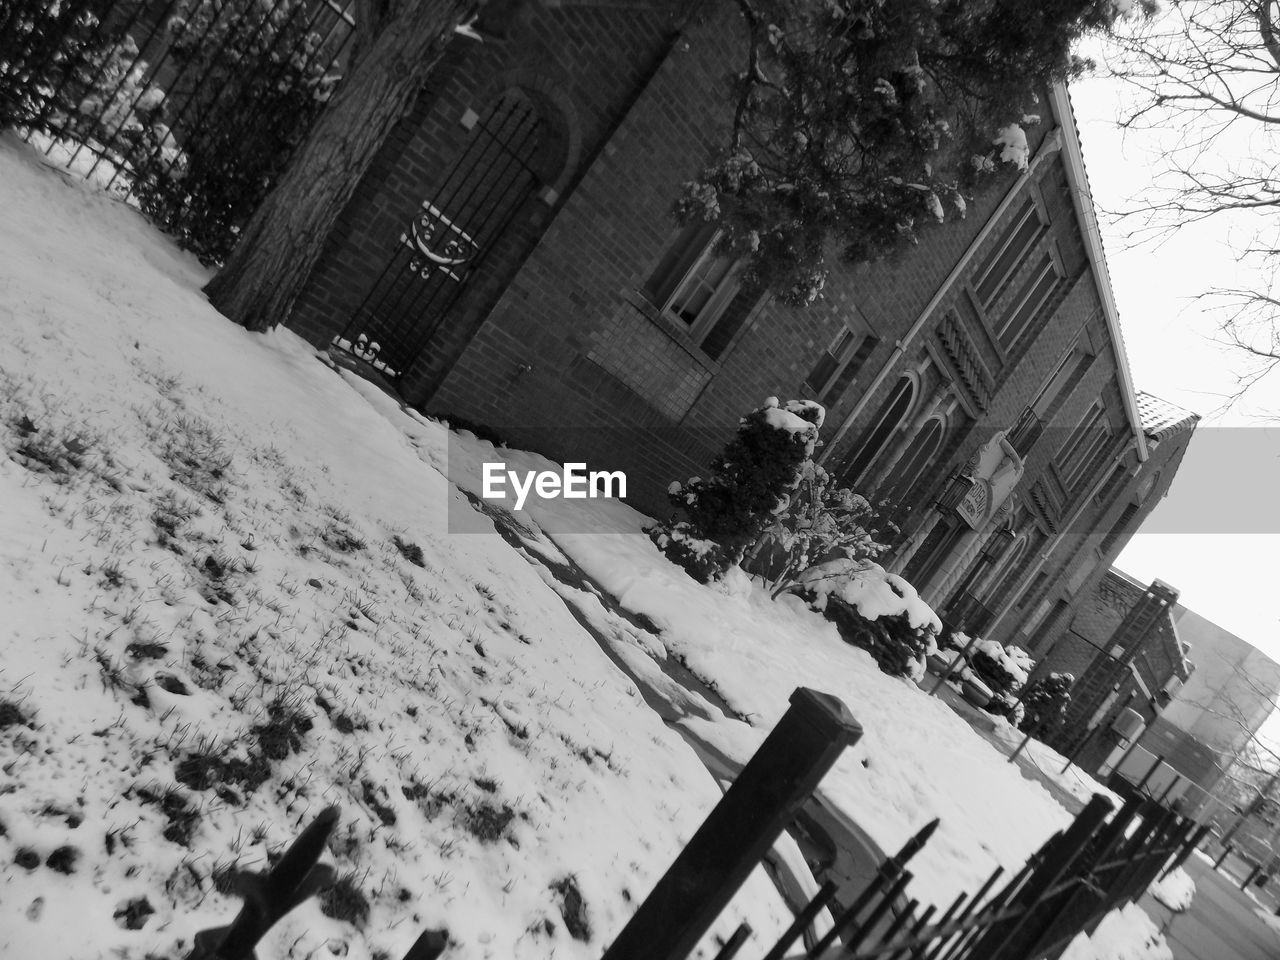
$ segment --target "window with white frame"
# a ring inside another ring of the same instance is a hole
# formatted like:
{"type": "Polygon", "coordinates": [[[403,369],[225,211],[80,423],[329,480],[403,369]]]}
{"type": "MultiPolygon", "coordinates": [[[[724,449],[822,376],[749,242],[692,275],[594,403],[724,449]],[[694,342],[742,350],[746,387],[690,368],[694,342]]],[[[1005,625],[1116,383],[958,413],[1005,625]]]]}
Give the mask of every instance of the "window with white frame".
{"type": "MultiPolygon", "coordinates": [[[[717,324],[739,292],[739,260],[715,251],[721,234],[714,223],[696,223],[684,228],[660,261],[644,288],[645,295],[663,314],[688,332],[696,342],[714,341],[717,357],[732,338],[724,329],[716,330],[717,324]]],[[[751,309],[748,304],[746,309],[734,313],[734,334],[751,309]]]]}

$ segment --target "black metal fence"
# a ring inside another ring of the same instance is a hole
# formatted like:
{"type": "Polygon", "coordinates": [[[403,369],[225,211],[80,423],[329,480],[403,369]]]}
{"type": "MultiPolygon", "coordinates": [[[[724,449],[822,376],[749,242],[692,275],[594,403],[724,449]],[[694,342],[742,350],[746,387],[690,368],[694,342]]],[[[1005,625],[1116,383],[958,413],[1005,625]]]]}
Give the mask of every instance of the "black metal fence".
{"type": "MultiPolygon", "coordinates": [[[[838,955],[853,960],[923,958],[930,960],[1044,960],[1058,956],[1078,933],[1091,931],[1108,912],[1138,898],[1162,872],[1180,864],[1202,838],[1204,829],[1149,801],[1135,798],[1108,820],[1113,805],[1107,799],[1097,795],[1069,829],[1049,840],[1011,879],[1000,885],[1004,870],[998,867],[974,893],[961,893],[939,917],[936,908],[909,899],[903,908],[897,904],[908,895],[911,873],[903,869],[904,854],[885,861],[875,879],[836,919],[833,928],[804,954],[809,958],[838,955]]],[[[790,944],[786,936],[765,957],[781,957],[790,944]]],[[[793,943],[799,934],[794,930],[787,933],[793,943]]]]}
{"type": "MultiPolygon", "coordinates": [[[[1070,826],[1049,839],[1012,878],[1001,884],[1005,871],[997,867],[974,893],[960,893],[942,913],[909,897],[912,875],[906,866],[934,833],[939,821],[928,824],[895,855],[884,860],[862,890],[847,903],[837,903],[837,883],[827,881],[764,955],[764,960],[794,957],[797,943],[807,960],[873,960],[1052,960],[1080,933],[1092,931],[1105,914],[1137,898],[1163,873],[1181,864],[1204,838],[1207,829],[1148,798],[1135,796],[1116,812],[1110,799],[1096,795],[1070,826]],[[820,937],[812,925],[824,909],[832,909],[834,921],[820,937]]],[[[802,688],[792,695],[791,707],[605,953],[603,960],[685,960],[846,747],[858,741],[862,730],[838,699],[802,688]]],[[[247,960],[261,936],[284,914],[333,880],[333,869],[316,864],[339,814],[330,807],[310,825],[266,876],[243,875],[238,885],[245,907],[229,926],[200,932],[188,960],[247,960]]],[[[447,931],[429,930],[417,940],[403,960],[436,960],[448,943],[447,931]]],[[[742,923],[721,948],[715,960],[731,960],[749,941],[752,930],[742,923]]]]}
{"type": "MultiPolygon", "coordinates": [[[[1138,898],[1161,874],[1181,864],[1203,839],[1208,829],[1149,798],[1137,794],[1117,812],[1110,798],[1095,796],[1069,828],[1049,839],[1013,877],[1003,882],[1005,871],[998,867],[975,892],[960,894],[942,913],[911,898],[908,862],[928,841],[937,824],[929,824],[894,856],[883,861],[869,883],[848,903],[838,903],[836,884],[828,882],[797,914],[795,922],[764,955],[764,960],[789,958],[803,936],[807,959],[841,957],[850,960],[1049,960],[1058,956],[1078,933],[1091,932],[1107,913],[1138,898]],[[812,927],[814,918],[828,907],[834,911],[834,924],[819,938],[812,927]]],[[[689,907],[690,891],[707,868],[696,861],[686,864],[687,876],[680,873],[685,851],[606,953],[604,960],[633,960],[641,954],[628,946],[647,943],[642,955],[651,960],[684,960],[692,948],[689,936],[673,942],[664,928],[673,898],[689,907]]],[[[722,806],[711,813],[697,836],[707,848],[717,848],[739,824],[722,806]]],[[[715,960],[730,960],[748,943],[752,931],[744,923],[725,943],[715,960]]],[[[725,798],[726,802],[752,770],[748,767],[725,798]]],[[[768,740],[752,763],[771,747],[768,740]]],[[[703,931],[714,917],[704,918],[703,931]]]]}
{"type": "Polygon", "coordinates": [[[343,74],[354,35],[353,0],[60,0],[0,0],[0,129],[13,128],[54,161],[135,203],[155,222],[208,263],[220,263],[334,91],[343,74]]]}

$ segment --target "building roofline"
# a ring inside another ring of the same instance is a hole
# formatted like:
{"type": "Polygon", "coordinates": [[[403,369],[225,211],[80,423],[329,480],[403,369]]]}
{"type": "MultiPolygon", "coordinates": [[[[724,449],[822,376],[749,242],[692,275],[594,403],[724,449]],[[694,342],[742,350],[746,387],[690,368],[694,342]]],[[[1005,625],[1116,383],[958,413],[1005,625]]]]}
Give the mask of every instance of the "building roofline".
{"type": "Polygon", "coordinates": [[[1144,433],[1152,442],[1159,442],[1194,430],[1202,416],[1186,408],[1157,396],[1146,390],[1137,390],[1140,414],[1146,414],[1148,422],[1144,424],[1144,433]]]}
{"type": "Polygon", "coordinates": [[[1125,409],[1135,438],[1139,461],[1145,461],[1149,455],[1124,342],[1100,231],[1094,207],[1078,131],[1068,89],[1065,84],[1057,83],[1051,87],[1050,102],[1056,124],[1062,131],[1064,166],[1073,187],[1072,198],[1085,242],[1087,255],[1094,274],[1095,285],[1102,303],[1104,318],[1112,341],[1125,409]]]}

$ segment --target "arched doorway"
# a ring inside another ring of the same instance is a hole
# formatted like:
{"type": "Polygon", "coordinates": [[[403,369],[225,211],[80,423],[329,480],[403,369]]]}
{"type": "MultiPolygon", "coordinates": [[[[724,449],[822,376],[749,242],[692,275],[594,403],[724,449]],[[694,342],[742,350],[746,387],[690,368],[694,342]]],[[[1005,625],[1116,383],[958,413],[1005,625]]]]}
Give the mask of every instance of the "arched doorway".
{"type": "Polygon", "coordinates": [[[438,185],[424,197],[415,216],[400,235],[395,248],[335,345],[372,364],[379,372],[395,382],[406,372],[449,318],[450,313],[489,252],[518,211],[541,184],[536,165],[546,136],[546,126],[532,100],[518,88],[503,93],[483,117],[476,117],[466,146],[438,185]]]}

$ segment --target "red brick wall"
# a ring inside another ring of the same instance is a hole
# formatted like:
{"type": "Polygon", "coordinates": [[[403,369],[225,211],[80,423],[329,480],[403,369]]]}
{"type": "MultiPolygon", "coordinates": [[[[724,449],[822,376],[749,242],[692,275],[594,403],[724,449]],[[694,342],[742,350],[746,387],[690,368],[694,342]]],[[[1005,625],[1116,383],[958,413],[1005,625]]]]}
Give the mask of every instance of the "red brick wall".
{"type": "MultiPolygon", "coordinates": [[[[539,166],[545,180],[563,194],[599,149],[665,51],[673,29],[659,11],[638,9],[544,8],[539,4],[525,4],[514,22],[507,25],[505,39],[480,43],[460,36],[454,41],[409,114],[395,129],[349,203],[288,322],[291,327],[320,346],[344,329],[396,248],[398,238],[422,202],[441,187],[453,163],[474,133],[460,124],[467,109],[482,115],[505,89],[519,87],[531,95],[550,127],[547,157],[539,166]]],[[[449,317],[444,337],[433,341],[412,380],[436,378],[465,341],[532,248],[551,214],[545,202],[534,196],[523,205],[449,317]]]]}
{"type": "MultiPolygon", "coordinates": [[[[971,204],[968,219],[926,232],[919,247],[885,263],[835,269],[822,301],[804,310],[768,301],[718,363],[653,314],[639,291],[676,232],[668,212],[682,182],[722,140],[727,114],[722,79],[737,57],[723,42],[727,28],[714,24],[694,30],[664,63],[553,221],[436,391],[423,400],[428,410],[451,411],[488,424],[515,443],[539,443],[544,452],[629,471],[634,500],[645,509],[665,511],[663,492],[671,480],[702,471],[745,413],[768,396],[808,396],[803,379],[851,310],[857,309],[881,340],[856,382],[829,412],[828,436],[855,405],[868,384],[971,243],[1016,178],[1011,171],[971,204]],[[546,431],[547,423],[563,424],[558,434],[546,431]]],[[[1038,336],[1030,336],[996,371],[998,395],[971,432],[955,432],[947,438],[948,461],[964,460],[993,430],[1008,426],[1033,395],[1076,329],[1096,305],[1079,296],[1068,300],[1038,336]]],[[[1078,229],[1059,199],[1049,207],[1067,251],[1079,248],[1078,229]]],[[[844,457],[878,406],[876,396],[853,425],[835,453],[844,457]]],[[[897,362],[902,369],[916,366],[925,355],[923,335],[897,362]]],[[[955,299],[968,296],[958,285],[931,318],[935,323],[955,299]]],[[[894,370],[878,393],[886,394],[898,376],[894,370]]],[[[951,465],[939,463],[933,472],[939,480],[951,465]]]]}

